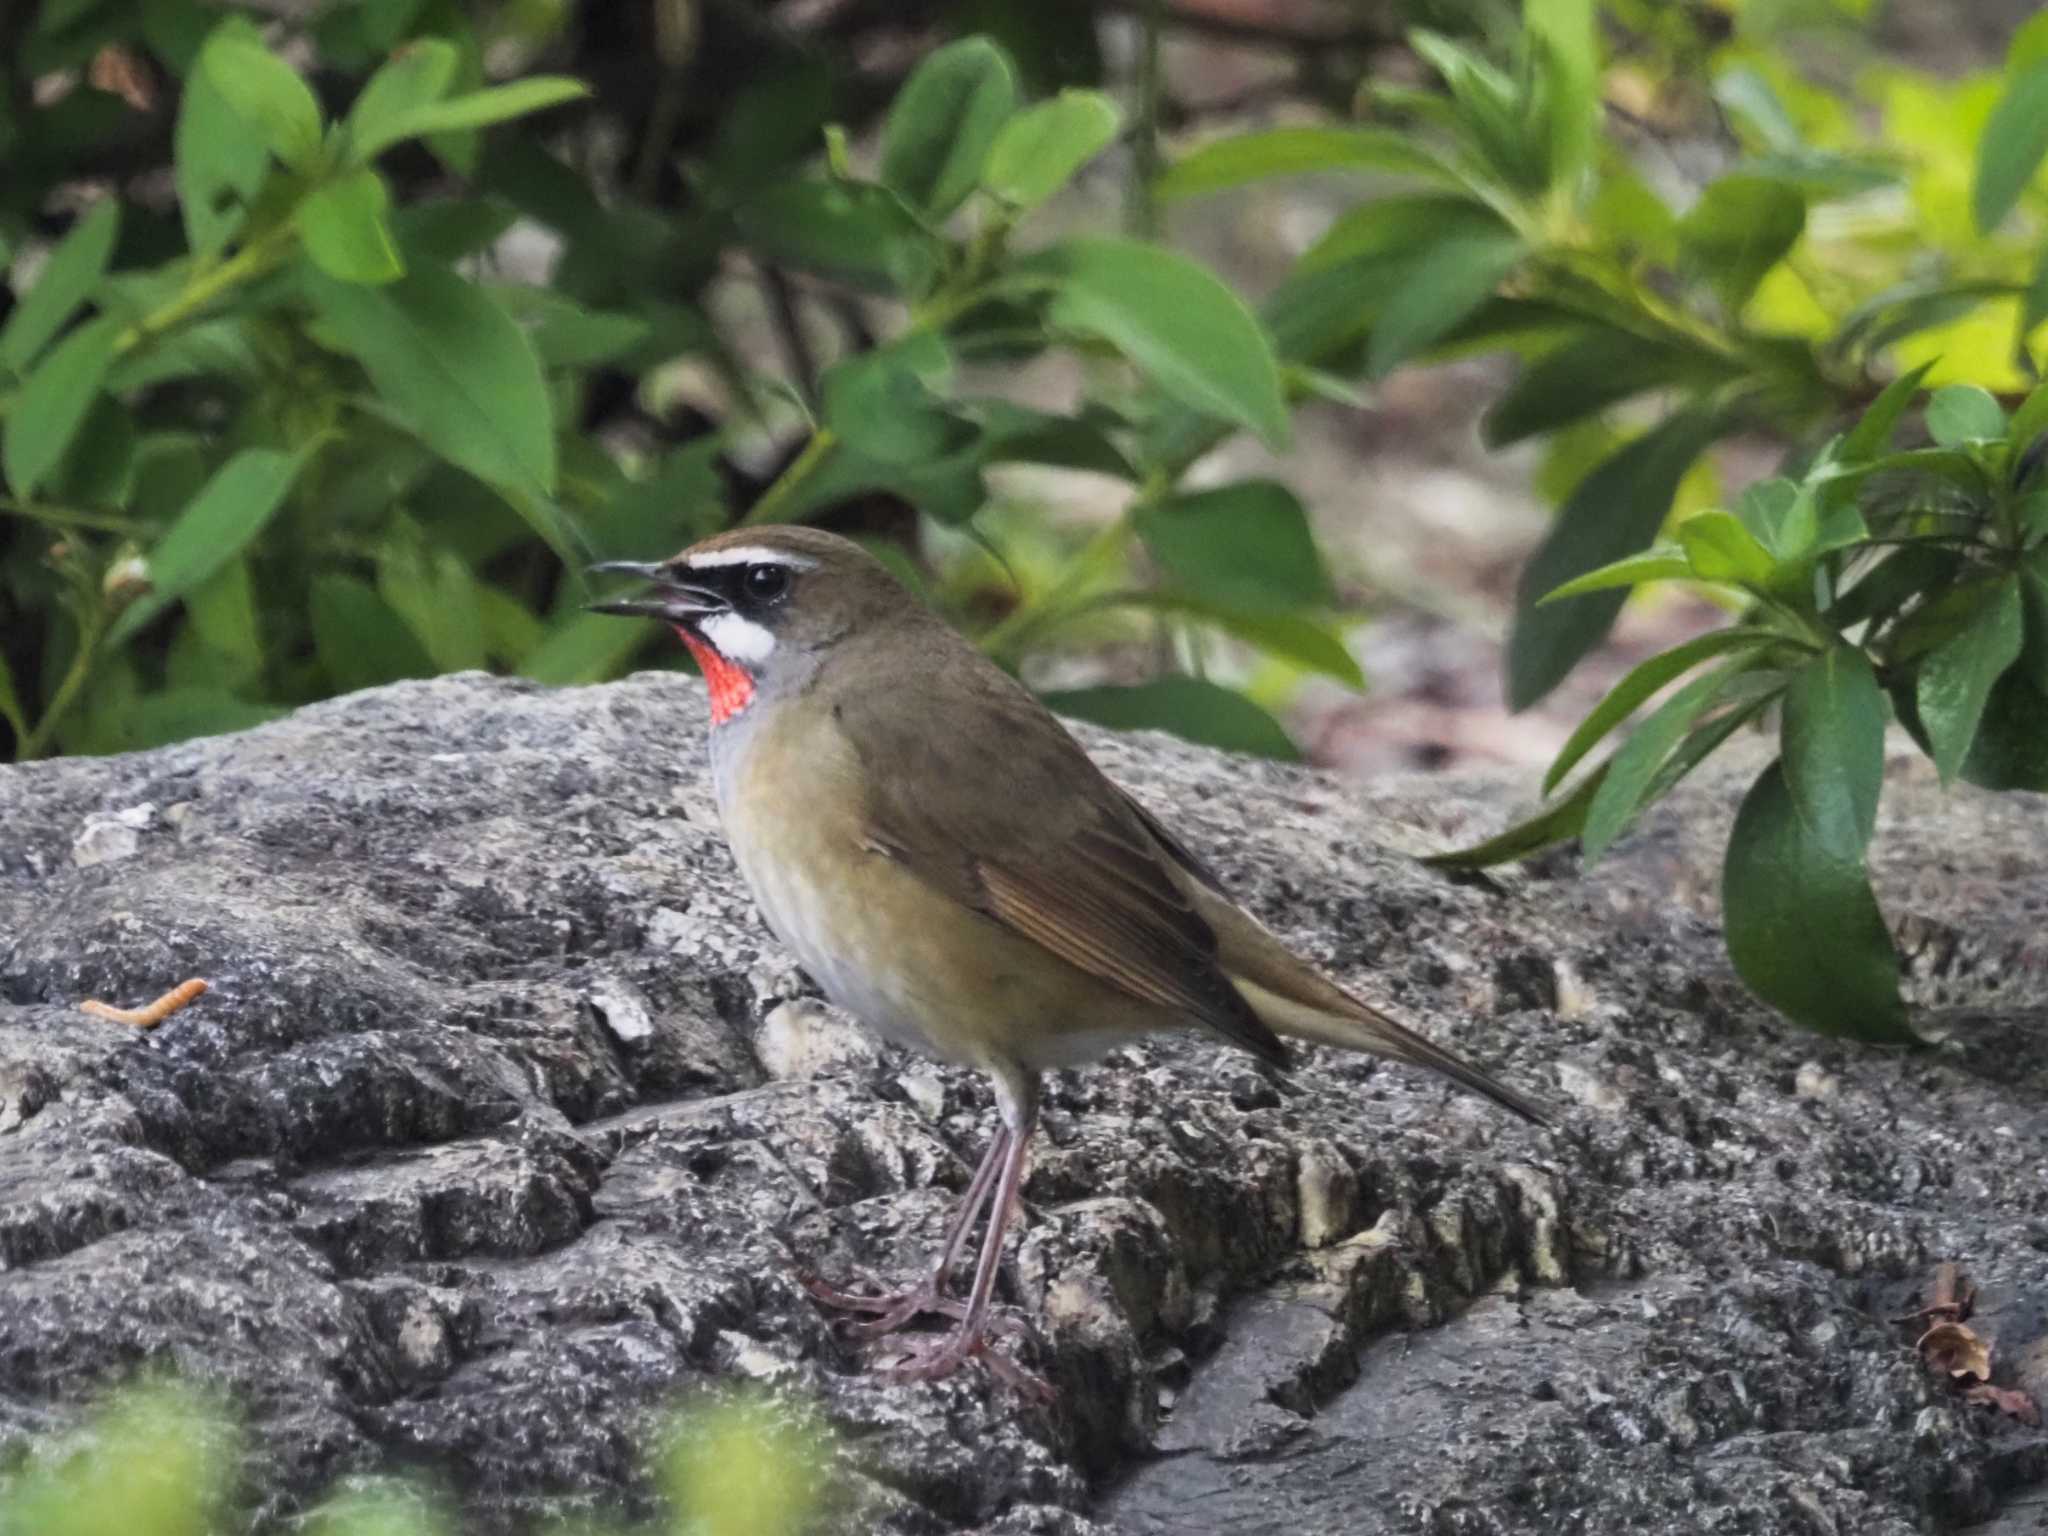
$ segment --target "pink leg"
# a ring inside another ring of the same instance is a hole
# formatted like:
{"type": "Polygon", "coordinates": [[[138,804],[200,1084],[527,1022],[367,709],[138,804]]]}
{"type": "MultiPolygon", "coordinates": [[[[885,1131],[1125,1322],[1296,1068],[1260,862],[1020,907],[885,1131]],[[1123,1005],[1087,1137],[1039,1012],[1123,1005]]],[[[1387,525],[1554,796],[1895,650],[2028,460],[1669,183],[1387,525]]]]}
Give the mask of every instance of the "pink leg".
{"type": "Polygon", "coordinates": [[[1012,1135],[1007,1126],[999,1127],[973,1177],[950,1226],[937,1264],[927,1278],[899,1292],[872,1296],[837,1288],[815,1277],[804,1277],[803,1285],[818,1302],[833,1309],[877,1314],[851,1331],[862,1337],[877,1337],[896,1330],[920,1314],[934,1312],[958,1315],[965,1309],[944,1297],[944,1288],[967,1237],[993,1189],[1012,1135]]]}
{"type": "Polygon", "coordinates": [[[1007,1227],[1018,1201],[1029,1152],[1029,1139],[1037,1111],[1037,1079],[1018,1072],[996,1075],[996,1085],[1010,1137],[986,1234],[964,1316],[955,1332],[934,1349],[913,1352],[891,1369],[891,1374],[902,1380],[931,1380],[948,1374],[976,1358],[1012,1385],[1049,1401],[1053,1394],[1049,1385],[988,1347],[990,1313],[1007,1227]]]}

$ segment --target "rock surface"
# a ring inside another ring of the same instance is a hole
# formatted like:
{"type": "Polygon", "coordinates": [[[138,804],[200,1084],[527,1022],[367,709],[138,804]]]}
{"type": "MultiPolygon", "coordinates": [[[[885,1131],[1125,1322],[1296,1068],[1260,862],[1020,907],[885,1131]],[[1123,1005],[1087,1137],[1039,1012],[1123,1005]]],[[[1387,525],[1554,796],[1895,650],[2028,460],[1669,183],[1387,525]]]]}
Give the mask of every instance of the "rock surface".
{"type": "Polygon", "coordinates": [[[1410,778],[1363,789],[1146,738],[1088,737],[1110,771],[1170,818],[1257,913],[1344,980],[1564,1111],[1561,1133],[1539,1134],[1411,1073],[1317,1052],[1286,1081],[1199,1042],[1166,1041],[1054,1079],[1008,1288],[1063,1399],[1047,1414],[976,1374],[916,1388],[879,1384],[804,1297],[798,1272],[906,1271],[930,1253],[994,1117],[984,1086],[850,1034],[758,927],[711,819],[695,683],[651,673],[604,689],[551,693],[468,676],[354,695],[246,734],[124,758],[0,770],[0,1459],[73,1422],[102,1385],[153,1361],[232,1386],[249,1414],[262,1521],[274,1526],[339,1475],[426,1466],[461,1491],[472,1529],[491,1533],[581,1505],[647,1507],[646,1459],[665,1406],[707,1383],[761,1379],[812,1397],[837,1429],[840,1530],[915,1533],[1709,1531],[1788,1533],[2039,1528],[2048,1436],[1959,1399],[1917,1360],[1903,1324],[1943,1258],[1974,1277],[2003,1383],[2048,1390],[2048,1011],[2042,1007],[2048,835],[2038,800],[1940,797],[1902,768],[1880,833],[1887,907],[1906,934],[1935,1049],[1907,1057],[1806,1036],[1749,1002],[1725,967],[1711,913],[1716,854],[1743,776],[1703,779],[1586,879],[1567,856],[1487,881],[1444,879],[1403,856],[1498,828],[1527,785],[1410,778]],[[191,975],[214,990],[147,1036],[76,1011],[87,996],[135,1006],[191,975]]]}

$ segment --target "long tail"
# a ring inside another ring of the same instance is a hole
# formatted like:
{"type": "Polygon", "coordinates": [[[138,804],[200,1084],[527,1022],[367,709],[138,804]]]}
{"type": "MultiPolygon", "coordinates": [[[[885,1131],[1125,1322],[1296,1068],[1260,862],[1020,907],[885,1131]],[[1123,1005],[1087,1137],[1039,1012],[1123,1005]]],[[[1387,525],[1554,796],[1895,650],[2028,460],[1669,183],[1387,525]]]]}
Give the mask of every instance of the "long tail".
{"type": "Polygon", "coordinates": [[[1279,1035],[1375,1055],[1426,1068],[1536,1124],[1549,1127],[1554,1117],[1546,1107],[1364,1004],[1330,987],[1348,1006],[1343,1013],[1309,1006],[1278,994],[1242,977],[1231,978],[1261,1019],[1279,1035]]]}

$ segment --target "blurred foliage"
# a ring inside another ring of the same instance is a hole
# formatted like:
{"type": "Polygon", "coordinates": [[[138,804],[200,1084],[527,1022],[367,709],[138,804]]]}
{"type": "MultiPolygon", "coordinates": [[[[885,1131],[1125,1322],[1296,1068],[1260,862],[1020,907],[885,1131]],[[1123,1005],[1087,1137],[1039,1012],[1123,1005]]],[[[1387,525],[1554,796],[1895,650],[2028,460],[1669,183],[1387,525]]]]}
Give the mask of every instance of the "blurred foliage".
{"type": "Polygon", "coordinates": [[[307,699],[393,679],[481,665],[557,683],[607,678],[639,660],[649,629],[583,614],[583,562],[657,557],[732,522],[814,519],[866,538],[1001,662],[1016,669],[1078,637],[1155,634],[1158,677],[1053,696],[1070,713],[1283,756],[1292,743],[1259,701],[1205,678],[1203,636],[1223,634],[1284,670],[1360,683],[1306,508],[1275,479],[1212,484],[1190,472],[1235,434],[1284,448],[1295,417],[1418,361],[1504,353],[1520,370],[1484,418],[1490,445],[1538,441],[1558,520],[1524,572],[1506,661],[1510,703],[1541,699],[1605,636],[1634,581],[1704,583],[1741,611],[1736,628],[1650,663],[1596,711],[1552,774],[1553,787],[1664,686],[1683,684],[1534,821],[1461,858],[1511,857],[1574,836],[1596,857],[1637,812],[1746,721],[1782,715],[1785,751],[1736,824],[1727,887],[1732,952],[1758,992],[1813,1024],[1883,1039],[1904,1035],[1889,945],[1863,870],[1883,721],[1899,718],[1950,777],[2041,788],[2036,370],[2048,308],[2048,16],[2022,26],[1998,68],[1940,79],[1879,53],[1861,0],[1427,2],[1321,34],[1173,3],[730,5],[349,0],[282,22],[193,0],[47,0],[5,13],[0,218],[15,300],[0,329],[0,711],[16,756],[117,749],[248,724],[307,699]],[[1256,307],[1155,234],[1176,202],[1305,173],[1358,194],[1256,307]],[[1162,83],[1161,35],[1178,28],[1280,53],[1285,122],[1207,138],[1162,83]],[[1012,464],[1079,472],[1120,487],[1106,520],[1071,535],[1047,507],[992,494],[989,471],[1012,464]],[[1733,438],[1778,445],[1780,475],[1724,496],[1713,450],[1733,438]],[[1127,233],[1077,233],[1064,188],[1119,177],[1127,233]],[[1077,360],[1081,389],[1058,410],[1026,405],[1026,369],[1051,353],[1077,360]],[[1113,19],[1130,59],[1112,71],[1100,42],[1113,19]]]}
{"type": "MultiPolygon", "coordinates": [[[[248,1517],[237,1496],[243,1442],[224,1404],[186,1385],[162,1379],[117,1392],[90,1422],[11,1468],[0,1463],[0,1532],[16,1536],[209,1536],[245,1527],[248,1517]]],[[[737,1396],[703,1403],[671,1420],[654,1471],[666,1514],[649,1523],[596,1519],[553,1529],[565,1536],[797,1536],[813,1527],[827,1500],[829,1443],[806,1414],[773,1398],[737,1396]]],[[[447,1536],[459,1528],[450,1506],[416,1481],[354,1477],[311,1510],[303,1522],[309,1536],[447,1536]]]]}

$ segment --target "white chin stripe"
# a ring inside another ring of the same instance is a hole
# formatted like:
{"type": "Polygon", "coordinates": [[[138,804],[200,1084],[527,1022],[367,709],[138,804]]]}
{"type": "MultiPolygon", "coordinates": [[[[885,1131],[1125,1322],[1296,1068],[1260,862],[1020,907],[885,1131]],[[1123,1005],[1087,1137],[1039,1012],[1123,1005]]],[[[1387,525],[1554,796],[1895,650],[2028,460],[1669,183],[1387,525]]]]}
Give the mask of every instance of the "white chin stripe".
{"type": "Polygon", "coordinates": [[[735,613],[723,612],[705,616],[697,622],[707,640],[727,659],[740,663],[759,663],[766,660],[775,650],[775,638],[768,629],[735,613]]]}
{"type": "Polygon", "coordinates": [[[795,570],[810,569],[816,563],[808,558],[760,546],[732,546],[689,557],[686,566],[692,569],[709,569],[758,564],[780,566],[795,570]]]}

